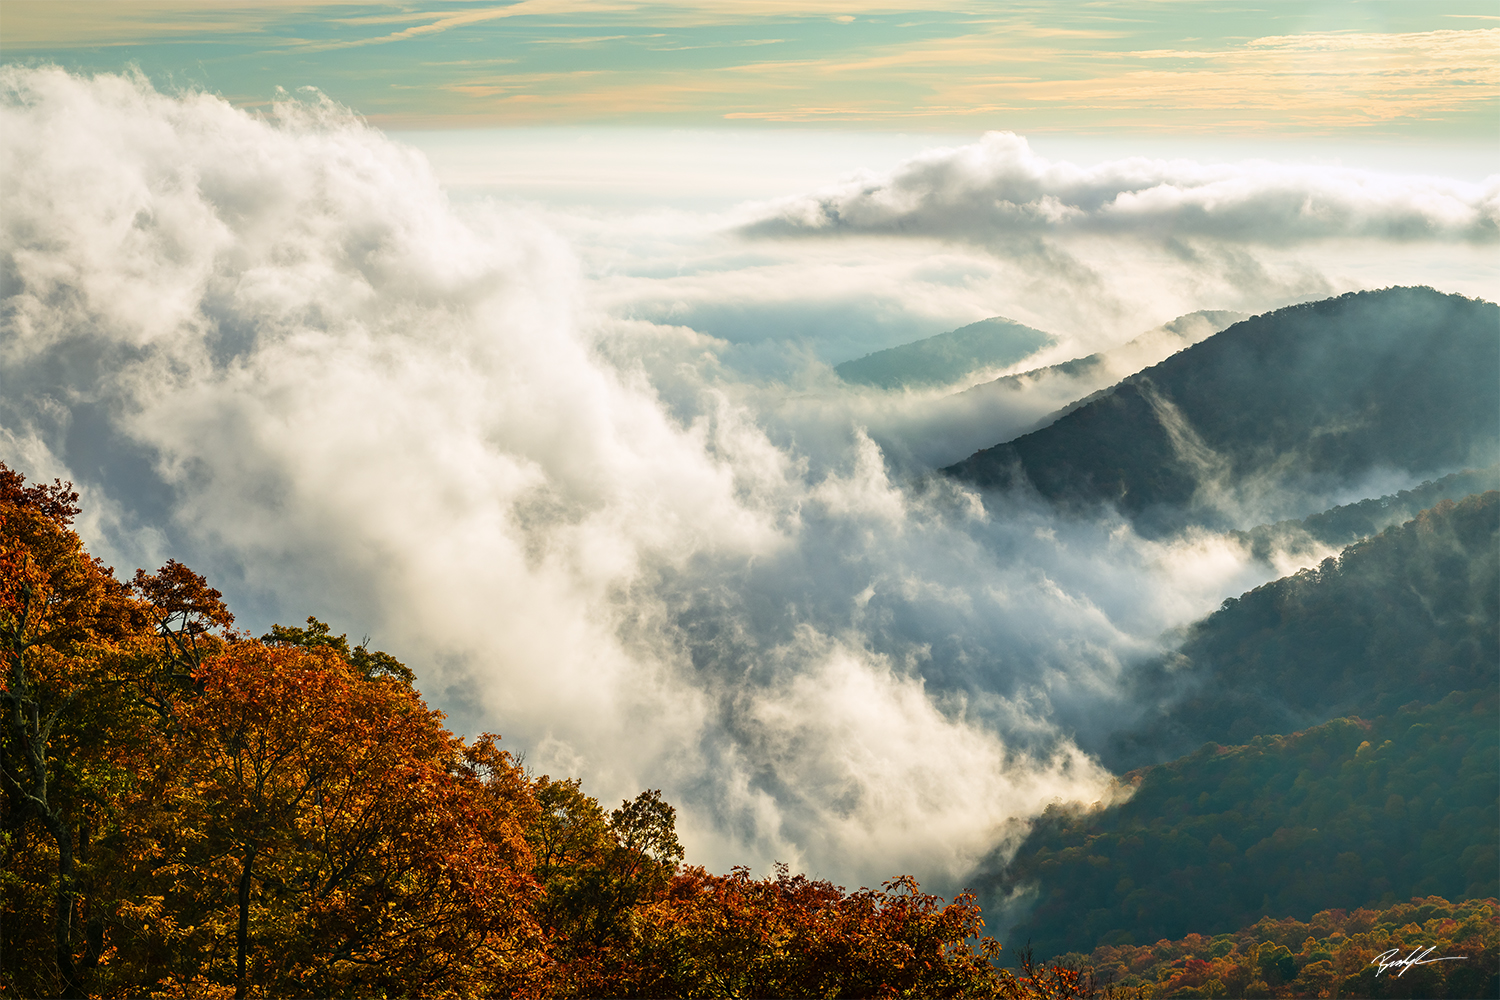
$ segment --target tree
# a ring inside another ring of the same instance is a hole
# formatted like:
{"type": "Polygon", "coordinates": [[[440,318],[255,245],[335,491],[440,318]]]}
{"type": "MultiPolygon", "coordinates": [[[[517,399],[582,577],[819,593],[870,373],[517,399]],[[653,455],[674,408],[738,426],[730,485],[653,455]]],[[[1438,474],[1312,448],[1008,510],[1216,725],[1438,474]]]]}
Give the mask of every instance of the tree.
{"type": "MultiPolygon", "coordinates": [[[[46,861],[29,842],[28,826],[34,821],[47,833],[52,854],[52,945],[55,994],[82,996],[75,955],[75,918],[84,907],[76,865],[89,851],[90,811],[108,807],[107,785],[115,778],[109,759],[113,748],[133,742],[123,731],[138,729],[140,721],[122,701],[123,669],[140,638],[148,633],[145,607],[96,559],[89,557],[68,525],[77,511],[75,493],[62,483],[26,487],[22,477],[0,464],[0,649],[4,658],[4,679],[0,697],[5,723],[0,742],[0,782],[6,794],[7,867],[27,854],[15,891],[46,861]]],[[[98,934],[90,933],[85,960],[98,960],[98,934]]]]}
{"type": "Polygon", "coordinates": [[[260,638],[262,642],[272,645],[284,645],[312,649],[324,647],[329,648],[348,661],[355,671],[367,681],[379,677],[390,677],[410,687],[416,682],[413,670],[386,652],[368,650],[368,636],[362,643],[350,650],[346,633],[332,637],[330,625],[308,615],[306,629],[273,624],[270,632],[260,638]]]}
{"type": "Polygon", "coordinates": [[[181,827],[174,870],[190,891],[178,893],[176,907],[198,906],[197,926],[233,926],[232,950],[206,939],[173,974],[185,986],[232,982],[236,998],[258,985],[279,993],[339,993],[473,988],[485,983],[527,981],[539,960],[541,935],[528,910],[539,890],[528,874],[531,860],[518,819],[502,814],[506,795],[485,793],[485,783],[514,782],[513,762],[492,747],[466,748],[405,686],[390,680],[365,681],[326,644],[309,649],[240,641],[206,662],[195,676],[201,693],[180,708],[181,730],[173,739],[181,827]],[[234,954],[233,972],[218,956],[234,954]]]}
{"type": "Polygon", "coordinates": [[[913,878],[889,880],[881,891],[862,889],[851,894],[825,881],[792,874],[780,864],[774,877],[756,880],[743,867],[724,877],[693,867],[681,870],[657,899],[642,908],[637,920],[638,939],[629,962],[619,967],[605,989],[608,995],[681,996],[994,996],[1006,979],[989,961],[1000,949],[992,939],[981,937],[977,952],[968,941],[981,936],[984,923],[972,896],[962,895],[952,902],[922,892],[913,878]]]}

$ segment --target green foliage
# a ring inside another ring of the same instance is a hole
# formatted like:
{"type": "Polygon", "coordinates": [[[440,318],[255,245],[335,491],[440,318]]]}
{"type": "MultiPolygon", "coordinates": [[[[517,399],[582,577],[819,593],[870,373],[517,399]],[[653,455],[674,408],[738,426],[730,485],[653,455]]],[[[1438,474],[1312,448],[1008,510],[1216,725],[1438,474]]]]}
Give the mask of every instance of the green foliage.
{"type": "Polygon", "coordinates": [[[270,632],[260,638],[262,642],[271,645],[296,647],[311,650],[326,648],[350,663],[357,673],[368,681],[379,677],[389,677],[410,688],[416,681],[412,670],[387,652],[368,650],[368,639],[351,650],[348,643],[347,634],[333,636],[329,625],[309,615],[306,629],[273,624],[270,632]]]}
{"type": "Polygon", "coordinates": [[[1147,945],[1104,945],[1088,956],[1070,955],[1068,959],[1093,970],[1095,975],[1130,989],[1140,989],[1143,997],[1417,997],[1426,998],[1493,997],[1500,988],[1500,902],[1492,898],[1456,903],[1431,895],[1379,909],[1322,910],[1305,922],[1267,917],[1233,932],[1208,938],[1200,933],[1147,945]],[[1430,948],[1427,958],[1457,959],[1408,968],[1380,967],[1376,956],[1401,957],[1419,956],[1430,948]]]}
{"type": "Polygon", "coordinates": [[[836,366],[835,371],[847,382],[897,389],[906,386],[940,385],[954,382],[973,372],[1009,366],[1056,342],[1056,338],[1050,334],[1000,318],[991,318],[950,332],[874,353],[836,366]]]}
{"type": "Polygon", "coordinates": [[[1049,500],[1084,503],[1114,502],[1144,530],[1166,530],[1200,518],[1216,524],[1216,514],[1194,503],[1201,487],[1300,477],[1346,484],[1379,464],[1419,472],[1452,468],[1500,450],[1495,414],[1500,411],[1500,306],[1424,288],[1390,288],[1285,308],[1235,325],[1114,386],[1041,430],[981,451],[944,471],[987,487],[1028,483],[1049,500]]]}
{"type": "Polygon", "coordinates": [[[1191,627],[1177,652],[1138,669],[1133,680],[1139,702],[1166,706],[1104,748],[1104,761],[1116,770],[1169,759],[1208,742],[1240,743],[1259,733],[1289,733],[1343,715],[1379,716],[1413,701],[1433,702],[1453,691],[1493,690],[1500,646],[1500,491],[1444,502],[1407,523],[1345,550],[1340,556],[1227,601],[1219,611],[1191,627]]]}
{"type": "Polygon", "coordinates": [[[544,775],[534,785],[539,812],[526,833],[535,859],[535,873],[544,890],[538,913],[553,938],[557,956],[591,965],[610,952],[629,945],[633,908],[664,888],[684,856],[675,832],[675,810],[661,798],[659,790],[646,791],[606,816],[596,799],[584,794],[577,779],[554,780],[544,775]]]}
{"type": "Polygon", "coordinates": [[[1292,736],[1257,737],[1248,745],[1229,748],[1208,744],[1191,756],[1129,775],[1134,792],[1127,802],[1080,813],[1053,809],[1038,823],[1007,870],[986,886],[1000,895],[1030,888],[1038,894],[1035,909],[1010,935],[1012,941],[1033,940],[1042,955],[1108,942],[1138,942],[1234,930],[1268,914],[1311,913],[1329,906],[1354,907],[1407,896],[1485,897],[1500,893],[1500,820],[1495,809],[1500,763],[1496,692],[1492,690],[1451,695],[1436,705],[1404,709],[1374,722],[1343,718],[1292,736]]]}
{"type": "Polygon", "coordinates": [[[306,649],[328,648],[341,657],[347,658],[350,653],[346,634],[332,637],[330,626],[312,616],[308,616],[306,629],[273,624],[270,632],[262,636],[260,641],[268,645],[290,646],[306,649]]]}

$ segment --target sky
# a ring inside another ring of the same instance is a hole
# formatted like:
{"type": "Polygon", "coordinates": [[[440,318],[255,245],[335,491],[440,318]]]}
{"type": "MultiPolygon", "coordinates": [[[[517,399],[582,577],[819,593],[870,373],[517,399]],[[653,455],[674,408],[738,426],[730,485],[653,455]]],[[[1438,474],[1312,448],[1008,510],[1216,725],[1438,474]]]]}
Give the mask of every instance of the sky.
{"type": "Polygon", "coordinates": [[[1193,2],[1189,0],[1101,0],[1078,4],[739,0],[663,3],[628,0],[533,0],[382,4],[10,1],[0,23],[7,58],[47,59],[72,68],[115,68],[130,59],[152,78],[206,88],[243,107],[266,107],[275,87],[315,86],[385,128],[609,125],[698,127],[754,123],[974,132],[1000,127],[1023,132],[1184,131],[1234,135],[1379,136],[1463,141],[1494,134],[1499,16],[1487,2],[1193,2]]]}
{"type": "MultiPolygon", "coordinates": [[[[92,549],[125,571],[175,558],[207,574],[252,632],[316,615],[413,665],[423,692],[463,732],[496,731],[540,773],[578,775],[606,804],[658,786],[676,806],[689,860],[716,868],[778,861],[855,886],[909,871],[945,893],[1052,801],[1090,803],[1112,795],[1111,775],[1079,749],[1078,733],[1129,721],[1124,678],[1183,625],[1300,563],[1259,561],[1223,535],[1142,538],[1117,514],[1066,518],[1023,497],[979,494],[931,471],[1019,433],[1098,385],[1042,379],[1004,398],[968,390],[990,378],[1110,349],[1189,313],[1242,316],[1360,288],[1412,283],[1494,300],[1500,288],[1500,19],[1491,3],[831,3],[520,0],[510,4],[7,2],[0,8],[0,459],[33,478],[74,480],[87,510],[78,525],[92,549]],[[1021,364],[910,392],[847,386],[832,365],[998,315],[1056,338],[1021,364]]],[[[1365,480],[1241,516],[1292,517],[1413,485],[1404,469],[1369,469],[1365,480]]]]}

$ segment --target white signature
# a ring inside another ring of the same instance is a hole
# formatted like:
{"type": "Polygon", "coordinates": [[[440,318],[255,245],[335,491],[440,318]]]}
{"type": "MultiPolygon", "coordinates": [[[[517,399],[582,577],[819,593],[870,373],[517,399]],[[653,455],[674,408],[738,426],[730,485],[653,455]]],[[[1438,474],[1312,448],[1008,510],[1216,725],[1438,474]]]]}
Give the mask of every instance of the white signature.
{"type": "Polygon", "coordinates": [[[1420,949],[1413,949],[1410,955],[1403,958],[1399,957],[1400,949],[1391,949],[1376,956],[1370,964],[1379,964],[1376,976],[1390,968],[1400,967],[1400,971],[1395,974],[1398,979],[1409,968],[1449,960],[1460,960],[1468,956],[1455,956],[1432,958],[1426,957],[1434,951],[1436,947],[1429,947],[1424,950],[1420,949]]]}

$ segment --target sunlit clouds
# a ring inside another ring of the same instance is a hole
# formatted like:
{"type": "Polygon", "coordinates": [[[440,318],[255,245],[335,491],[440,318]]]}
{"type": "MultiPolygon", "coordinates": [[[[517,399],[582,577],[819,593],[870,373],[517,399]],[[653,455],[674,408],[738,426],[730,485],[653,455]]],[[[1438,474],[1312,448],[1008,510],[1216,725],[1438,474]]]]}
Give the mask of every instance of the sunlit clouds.
{"type": "Polygon", "coordinates": [[[1390,177],[1353,169],[1291,167],[1267,162],[1220,166],[1132,159],[1082,169],[1035,156],[1025,139],[1011,133],[989,133],[977,144],[949,150],[935,150],[909,161],[887,178],[863,178],[829,194],[790,201],[765,220],[746,227],[753,234],[875,233],[938,237],[996,247],[1033,234],[1120,234],[1159,239],[1204,238],[1233,243],[1284,244],[1339,238],[1487,243],[1500,242],[1500,172],[1478,185],[1433,177],[1390,177]]]}
{"type": "MultiPolygon", "coordinates": [[[[935,324],[951,309],[996,313],[1015,263],[882,257],[878,239],[835,289],[839,267],[800,248],[779,263],[734,233],[734,217],[681,215],[652,234],[641,217],[561,215],[489,200],[451,201],[424,158],[326,100],[292,101],[259,118],[208,95],[163,96],[142,79],[8,68],[3,86],[5,328],[0,357],[0,457],[37,478],[72,478],[84,493],[88,543],[123,571],[180,558],[223,588],[252,630],[317,615],[414,665],[423,691],[465,731],[497,730],[539,771],[577,775],[606,802],[659,786],[678,807],[691,858],[711,866],[780,860],[857,885],[902,869],[953,892],[971,864],[1053,800],[1090,802],[1106,792],[1110,776],[1076,749],[1075,732],[1123,722],[1120,677],[1175,627],[1269,577],[1238,545],[1212,535],[1146,541],[1115,515],[1069,520],[1025,498],[987,498],[922,471],[935,456],[894,442],[920,439],[946,389],[893,396],[841,387],[818,352],[832,341],[759,330],[766,312],[712,313],[712,303],[772,297],[788,318],[821,302],[831,326],[872,268],[887,267],[889,310],[935,324]],[[976,276],[961,307],[943,304],[937,290],[966,267],[976,276]],[[635,243],[657,246],[628,273],[606,273],[635,243]],[[902,303],[919,278],[933,290],[929,306],[902,303]]],[[[1001,428],[1044,416],[1062,397],[1024,393],[983,417],[1001,428]]],[[[1012,285],[1005,308],[1058,320],[1051,294],[1012,285]]],[[[1075,284],[1078,318],[1114,315],[1075,284]]],[[[878,326],[881,299],[865,293],[864,321],[878,326]]],[[[1089,338],[1065,329],[1062,349],[1089,338]]]]}

